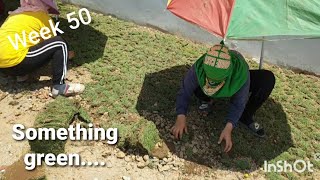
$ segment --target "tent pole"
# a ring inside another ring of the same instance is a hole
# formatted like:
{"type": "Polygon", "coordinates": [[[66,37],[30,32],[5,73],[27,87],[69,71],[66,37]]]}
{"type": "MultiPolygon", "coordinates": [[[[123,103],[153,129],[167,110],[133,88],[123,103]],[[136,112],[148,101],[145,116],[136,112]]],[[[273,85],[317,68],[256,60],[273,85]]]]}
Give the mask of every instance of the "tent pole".
{"type": "MultiPolygon", "coordinates": [[[[57,23],[59,19],[59,15],[55,15],[55,19],[57,23]]],[[[56,6],[57,6],[58,8],[57,3],[55,0],[53,1],[56,6]]]]}
{"type": "Polygon", "coordinates": [[[261,70],[263,65],[264,51],[264,41],[263,39],[261,46],[260,62],[259,65],[259,70],[261,70]]]}

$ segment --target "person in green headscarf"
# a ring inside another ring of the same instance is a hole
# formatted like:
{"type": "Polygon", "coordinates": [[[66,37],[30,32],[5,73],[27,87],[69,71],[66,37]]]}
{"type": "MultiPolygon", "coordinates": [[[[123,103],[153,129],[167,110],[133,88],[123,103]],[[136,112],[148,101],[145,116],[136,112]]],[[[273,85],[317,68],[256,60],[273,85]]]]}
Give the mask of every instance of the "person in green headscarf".
{"type": "Polygon", "coordinates": [[[218,143],[225,141],[226,143],[224,150],[225,152],[229,152],[232,147],[232,139],[231,137],[232,131],[237,125],[239,121],[258,137],[264,137],[265,133],[263,128],[258,123],[253,121],[253,117],[255,113],[267,99],[273,90],[275,83],[275,78],[273,72],[266,70],[250,70],[244,58],[239,52],[231,50],[222,43],[219,44],[212,47],[208,52],[201,56],[189,70],[182,83],[182,86],[177,95],[176,106],[177,120],[171,131],[175,138],[181,138],[184,132],[187,132],[186,119],[187,111],[189,102],[193,93],[200,101],[199,111],[203,115],[207,115],[212,112],[213,99],[218,98],[224,98],[231,97],[230,101],[229,110],[226,119],[226,125],[219,138],[218,143]]]}

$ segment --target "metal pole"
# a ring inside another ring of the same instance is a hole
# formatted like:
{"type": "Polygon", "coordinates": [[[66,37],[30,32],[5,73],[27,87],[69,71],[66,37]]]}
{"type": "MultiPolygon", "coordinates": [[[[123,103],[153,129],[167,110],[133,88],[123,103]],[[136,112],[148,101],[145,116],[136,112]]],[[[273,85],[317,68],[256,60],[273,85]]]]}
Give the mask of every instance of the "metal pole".
{"type": "Polygon", "coordinates": [[[264,41],[263,39],[261,46],[261,51],[260,58],[259,69],[261,70],[263,65],[264,51],[264,41]]]}
{"type": "MultiPolygon", "coordinates": [[[[59,19],[59,15],[55,15],[55,19],[57,23],[59,19]]],[[[58,7],[57,4],[56,0],[53,1],[56,6],[57,7],[58,7]]]]}

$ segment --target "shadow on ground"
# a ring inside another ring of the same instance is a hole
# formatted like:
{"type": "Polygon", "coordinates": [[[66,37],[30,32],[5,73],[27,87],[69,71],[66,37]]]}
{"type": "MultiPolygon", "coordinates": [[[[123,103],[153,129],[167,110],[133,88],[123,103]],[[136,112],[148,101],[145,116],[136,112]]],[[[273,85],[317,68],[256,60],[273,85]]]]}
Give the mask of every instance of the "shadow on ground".
{"type": "MultiPolygon", "coordinates": [[[[69,24],[67,20],[63,18],[59,18],[59,27],[64,33],[60,35],[68,42],[69,50],[73,50],[76,54],[75,58],[69,61],[69,69],[80,66],[84,65],[84,64],[93,62],[103,57],[103,55],[108,39],[108,37],[102,33],[90,26],[82,25],[77,29],[73,30],[69,28],[69,24]]],[[[17,93],[22,92],[26,90],[32,91],[40,89],[45,86],[50,86],[51,84],[50,80],[42,81],[38,81],[40,76],[51,76],[51,70],[50,66],[45,66],[32,74],[32,79],[24,83],[16,83],[13,77],[9,77],[1,73],[1,68],[0,71],[0,79],[1,77],[0,90],[11,93],[17,93]]],[[[5,0],[4,2],[6,6],[6,12],[14,10],[19,6],[19,1],[9,1],[5,0]]],[[[6,16],[6,15],[0,18],[0,26],[6,16]]]]}
{"type": "Polygon", "coordinates": [[[108,39],[108,37],[104,34],[90,26],[86,25],[81,25],[78,29],[74,30],[73,30],[68,26],[70,25],[67,20],[63,18],[59,18],[60,25],[58,26],[65,32],[61,36],[68,42],[69,50],[71,50],[75,51],[76,55],[75,59],[73,60],[71,64],[73,67],[78,66],[80,66],[84,64],[93,62],[103,57],[104,52],[108,39]]]}
{"type": "Polygon", "coordinates": [[[10,11],[13,11],[19,7],[20,1],[16,0],[15,1],[9,0],[3,0],[4,6],[4,13],[2,14],[0,14],[0,27],[8,15],[9,10],[10,11]]]}
{"type": "Polygon", "coordinates": [[[190,112],[188,115],[188,135],[184,136],[181,141],[174,141],[170,134],[169,130],[175,121],[175,97],[180,85],[182,79],[189,67],[187,66],[177,66],[172,68],[146,75],[138,100],[136,107],[140,115],[156,124],[161,136],[173,152],[178,156],[197,163],[211,167],[231,168],[237,170],[255,169],[263,165],[264,161],[273,159],[282,153],[288,150],[292,145],[291,131],[285,114],[281,105],[270,97],[258,112],[255,119],[264,126],[268,136],[265,140],[255,137],[243,128],[238,128],[233,131],[233,140],[234,146],[232,152],[227,155],[221,152],[221,147],[217,143],[220,133],[224,126],[224,119],[228,105],[228,99],[219,99],[215,101],[213,114],[205,118],[201,118],[196,111],[196,100],[191,101],[190,112]]]}

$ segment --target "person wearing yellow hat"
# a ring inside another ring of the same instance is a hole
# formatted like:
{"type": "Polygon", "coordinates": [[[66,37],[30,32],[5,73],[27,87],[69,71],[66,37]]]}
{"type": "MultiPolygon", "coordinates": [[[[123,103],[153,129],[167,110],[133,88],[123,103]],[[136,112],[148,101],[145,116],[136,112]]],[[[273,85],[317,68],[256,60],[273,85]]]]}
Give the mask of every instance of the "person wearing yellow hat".
{"type": "Polygon", "coordinates": [[[270,95],[275,85],[275,79],[274,75],[271,71],[263,70],[250,70],[244,58],[239,52],[231,50],[221,42],[221,43],[212,47],[208,52],[201,56],[189,70],[182,82],[182,86],[177,95],[176,104],[176,109],[177,117],[175,125],[172,127],[171,131],[175,138],[181,138],[183,133],[187,132],[186,117],[189,102],[193,94],[199,99],[201,103],[198,110],[203,114],[208,115],[212,110],[212,103],[215,98],[220,98],[231,97],[230,101],[229,110],[226,119],[226,125],[224,129],[221,133],[218,141],[219,145],[222,141],[226,141],[224,151],[229,152],[232,147],[232,140],[231,136],[233,128],[235,128],[239,121],[258,137],[264,137],[265,133],[263,128],[258,123],[253,121],[253,117],[256,112],[270,95]]]}
{"type": "Polygon", "coordinates": [[[0,29],[0,47],[1,51],[0,56],[0,71],[8,75],[17,76],[17,81],[22,81],[26,79],[27,75],[47,64],[51,61],[52,69],[52,80],[53,84],[51,93],[53,97],[60,95],[69,96],[78,94],[84,91],[84,85],[77,83],[65,83],[65,80],[67,72],[67,62],[71,55],[68,50],[68,46],[66,41],[55,33],[53,33],[52,27],[54,23],[48,14],[59,14],[57,7],[53,1],[54,0],[20,0],[21,7],[12,12],[9,12],[9,16],[2,25],[0,29]]]}

